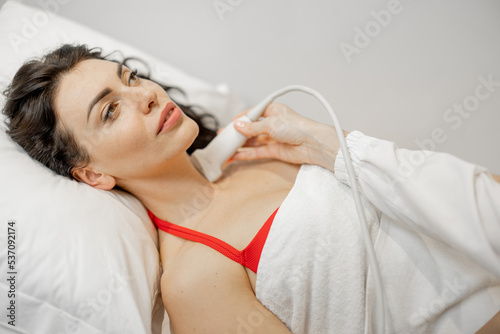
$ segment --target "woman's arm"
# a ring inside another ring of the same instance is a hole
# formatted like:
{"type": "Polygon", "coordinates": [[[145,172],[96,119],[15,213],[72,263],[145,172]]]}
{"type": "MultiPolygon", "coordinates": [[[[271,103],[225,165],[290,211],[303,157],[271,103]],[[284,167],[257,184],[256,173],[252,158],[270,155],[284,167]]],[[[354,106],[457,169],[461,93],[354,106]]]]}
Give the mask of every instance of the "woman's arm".
{"type": "MultiPolygon", "coordinates": [[[[174,334],[203,333],[205,334],[246,333],[262,334],[266,333],[287,334],[292,334],[283,323],[260,303],[254,294],[245,271],[242,267],[236,270],[236,275],[233,267],[228,272],[224,267],[217,271],[208,270],[198,261],[194,261],[190,269],[177,271],[169,276],[162,276],[161,287],[163,300],[173,328],[174,334]]],[[[231,263],[227,266],[240,265],[231,263]]]]}
{"type": "MultiPolygon", "coordinates": [[[[386,215],[395,220],[427,234],[461,251],[500,277],[500,184],[493,181],[491,174],[486,169],[459,159],[449,154],[426,151],[414,151],[398,148],[394,143],[363,135],[361,132],[353,132],[346,138],[360,188],[363,194],[386,215]]],[[[346,169],[343,153],[339,152],[335,164],[335,172],[338,178],[346,184],[351,184],[346,169]]]]}
{"type": "MultiPolygon", "coordinates": [[[[461,160],[449,154],[426,151],[412,151],[396,147],[394,143],[365,136],[359,132],[351,133],[344,132],[362,193],[385,214],[393,219],[425,233],[465,253],[500,277],[500,203],[500,184],[494,181],[496,177],[483,168],[461,160]]],[[[239,127],[235,123],[235,128],[243,134],[251,138],[246,142],[250,149],[237,153],[232,157],[236,160],[246,160],[264,158],[273,158],[292,163],[303,163],[316,164],[336,173],[337,177],[345,183],[350,184],[343,157],[334,127],[316,122],[300,115],[284,105],[272,103],[264,112],[264,119],[239,127]]]]}

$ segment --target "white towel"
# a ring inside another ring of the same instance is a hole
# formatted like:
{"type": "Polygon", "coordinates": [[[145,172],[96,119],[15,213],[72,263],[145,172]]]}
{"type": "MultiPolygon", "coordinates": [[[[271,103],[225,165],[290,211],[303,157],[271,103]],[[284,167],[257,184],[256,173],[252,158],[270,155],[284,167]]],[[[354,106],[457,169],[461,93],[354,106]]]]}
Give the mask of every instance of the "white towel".
{"type": "MultiPolygon", "coordinates": [[[[257,274],[256,293],[258,299],[283,322],[294,334],[349,333],[372,333],[371,322],[374,302],[373,283],[368,268],[363,241],[351,189],[339,181],[332,172],[316,165],[301,165],[295,184],[276,215],[261,256],[257,274]]],[[[380,266],[389,308],[388,333],[472,333],[486,323],[500,308],[500,284],[493,276],[457,252],[444,245],[388,219],[363,198],[363,204],[380,266]]]]}
{"type": "MultiPolygon", "coordinates": [[[[303,164],[300,169],[293,187],[276,214],[262,253],[257,273],[256,294],[258,299],[270,310],[281,319],[294,334],[305,333],[362,333],[365,327],[365,287],[367,266],[364,246],[353,197],[350,188],[337,180],[333,173],[319,166],[303,164]]],[[[378,224],[377,211],[364,199],[363,204],[371,228],[372,240],[378,232],[378,224]]]]}

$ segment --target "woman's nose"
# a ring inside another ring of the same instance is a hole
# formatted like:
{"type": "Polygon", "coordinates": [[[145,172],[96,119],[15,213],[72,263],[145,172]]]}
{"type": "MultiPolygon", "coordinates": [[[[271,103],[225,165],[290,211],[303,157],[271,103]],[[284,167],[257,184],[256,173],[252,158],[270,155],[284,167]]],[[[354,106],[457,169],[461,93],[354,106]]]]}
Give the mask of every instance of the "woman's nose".
{"type": "Polygon", "coordinates": [[[143,113],[148,114],[152,109],[157,102],[157,96],[154,90],[143,87],[135,87],[134,92],[132,98],[135,102],[138,110],[143,113]]]}

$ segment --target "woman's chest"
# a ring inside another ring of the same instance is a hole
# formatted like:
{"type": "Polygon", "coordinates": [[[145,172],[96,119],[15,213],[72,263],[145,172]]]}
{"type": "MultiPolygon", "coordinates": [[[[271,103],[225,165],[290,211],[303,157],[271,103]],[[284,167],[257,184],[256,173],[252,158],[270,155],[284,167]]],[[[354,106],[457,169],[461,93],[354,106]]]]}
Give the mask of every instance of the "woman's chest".
{"type": "MultiPolygon", "coordinates": [[[[221,181],[219,193],[215,197],[210,206],[200,213],[195,221],[191,221],[187,227],[196,231],[209,235],[226,243],[240,251],[246,248],[268,219],[284,201],[294,184],[300,165],[293,165],[277,161],[268,161],[268,162],[236,164],[228,168],[226,177],[221,181]]],[[[161,230],[160,235],[161,254],[164,270],[174,270],[178,266],[186,265],[184,259],[189,258],[188,263],[192,263],[192,259],[198,257],[204,259],[203,261],[214,261],[213,268],[217,271],[218,261],[233,261],[224,255],[207,257],[207,252],[213,254],[213,250],[204,245],[169,235],[161,230]]],[[[255,288],[255,274],[250,270],[246,269],[253,288],[255,288]]],[[[222,273],[228,275],[232,273],[222,273]]]]}

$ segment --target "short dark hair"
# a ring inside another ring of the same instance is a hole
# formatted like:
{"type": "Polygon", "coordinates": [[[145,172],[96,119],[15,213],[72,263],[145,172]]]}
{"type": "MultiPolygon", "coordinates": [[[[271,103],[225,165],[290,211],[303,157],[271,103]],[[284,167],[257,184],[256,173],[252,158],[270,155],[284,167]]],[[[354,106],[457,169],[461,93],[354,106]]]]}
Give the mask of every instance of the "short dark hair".
{"type": "MultiPolygon", "coordinates": [[[[89,155],[75,140],[73,135],[62,127],[57,125],[57,116],[54,110],[54,97],[61,79],[63,75],[71,70],[82,61],[90,59],[110,60],[102,52],[101,48],[90,48],[86,45],[78,45],[64,44],[41,58],[26,62],[16,73],[11,83],[3,93],[7,99],[3,112],[7,117],[6,122],[8,128],[7,133],[18,144],[34,159],[40,162],[58,174],[74,179],[71,172],[74,167],[85,167],[90,161],[89,155]]],[[[196,149],[205,147],[216,135],[219,124],[215,116],[205,112],[197,114],[192,110],[197,106],[188,106],[176,103],[186,115],[193,119],[199,125],[199,134],[193,143],[187,151],[189,155],[196,149]],[[207,117],[212,119],[212,127],[207,126],[204,121],[207,117]]],[[[173,88],[182,92],[181,89],[156,82],[167,92],[173,88]]],[[[149,74],[139,73],[140,77],[151,80],[149,74]]],[[[137,58],[126,58],[119,63],[126,65],[127,61],[137,58]]]]}

